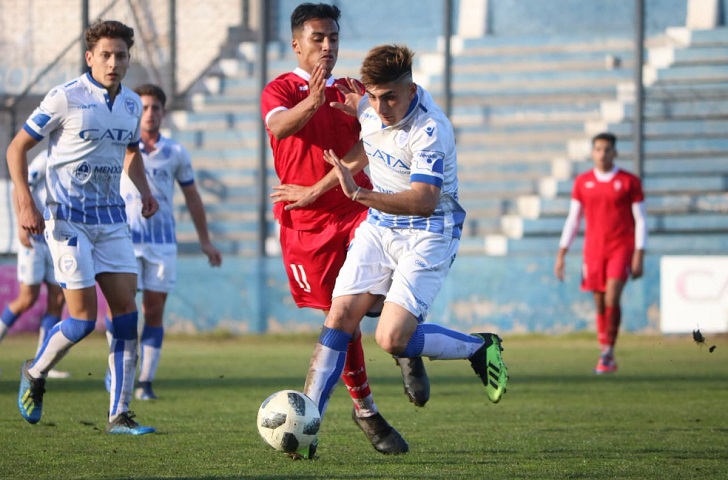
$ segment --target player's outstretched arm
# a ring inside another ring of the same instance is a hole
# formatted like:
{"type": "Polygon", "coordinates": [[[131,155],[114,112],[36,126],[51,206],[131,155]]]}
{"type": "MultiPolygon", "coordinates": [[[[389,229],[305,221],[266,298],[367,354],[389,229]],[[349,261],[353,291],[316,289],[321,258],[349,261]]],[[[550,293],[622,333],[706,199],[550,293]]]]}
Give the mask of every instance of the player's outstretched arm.
{"type": "MultiPolygon", "coordinates": [[[[303,207],[312,203],[320,196],[327,191],[339,185],[339,180],[334,168],[332,169],[320,180],[315,184],[311,186],[304,186],[289,184],[284,184],[272,187],[274,191],[270,196],[275,203],[280,202],[291,202],[285,206],[286,211],[303,207]]],[[[355,175],[365,167],[368,162],[363,146],[362,142],[357,142],[341,161],[348,168],[352,175],[355,175]]],[[[326,151],[323,156],[326,157],[326,151]]]]}
{"type": "MultiPolygon", "coordinates": [[[[362,188],[356,184],[350,169],[332,150],[325,150],[324,155],[326,160],[334,166],[334,171],[345,194],[353,200],[386,213],[397,215],[414,215],[428,217],[433,214],[439,200],[440,190],[438,186],[420,182],[411,182],[410,189],[394,193],[383,193],[362,188]]],[[[366,155],[362,146],[361,152],[366,155]]]]}
{"type": "Polygon", "coordinates": [[[220,266],[222,262],[222,255],[212,243],[209,238],[208,228],[206,214],[203,203],[195,184],[190,184],[182,187],[182,191],[185,198],[185,202],[188,209],[197,233],[201,248],[203,252],[208,258],[209,264],[214,267],[220,266]]]}

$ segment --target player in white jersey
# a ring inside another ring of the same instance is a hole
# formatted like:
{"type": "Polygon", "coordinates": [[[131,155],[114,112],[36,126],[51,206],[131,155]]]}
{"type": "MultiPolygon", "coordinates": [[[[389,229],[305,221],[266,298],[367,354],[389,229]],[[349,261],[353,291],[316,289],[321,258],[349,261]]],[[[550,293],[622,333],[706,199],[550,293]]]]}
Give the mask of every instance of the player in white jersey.
{"type": "MultiPolygon", "coordinates": [[[[154,196],[158,200],[159,209],[154,216],[147,218],[140,214],[142,197],[127,175],[121,175],[121,192],[126,204],[126,212],[131,231],[138,268],[138,290],[143,291],[142,310],[144,325],[140,339],[141,361],[135,397],[140,400],[156,399],[152,386],[159,363],[164,333],[163,316],[167,295],[174,287],[176,280],[177,247],[173,201],[175,182],[180,185],[203,252],[208,258],[209,264],[216,267],[221,265],[222,256],[209,239],[206,216],[203,203],[194,181],[194,173],[188,152],[182,145],[161,135],[160,130],[165,113],[166,95],[157,85],[145,84],[134,89],[142,101],[141,140],[140,146],[148,182],[154,196]]],[[[107,333],[110,339],[113,327],[107,316],[107,333]]]]}
{"type": "MultiPolygon", "coordinates": [[[[4,338],[8,331],[18,319],[36,303],[41,291],[41,285],[45,283],[47,296],[46,309],[40,321],[38,349],[40,349],[51,328],[60,321],[64,304],[63,291],[54,278],[53,263],[48,247],[42,235],[30,235],[28,231],[21,228],[18,233],[19,243],[17,258],[17,276],[19,288],[18,295],[5,306],[0,316],[0,342],[4,338]]],[[[47,163],[47,152],[43,151],[36,156],[30,164],[28,173],[29,185],[36,206],[41,212],[45,207],[46,192],[45,187],[45,171],[47,163]]],[[[48,372],[48,378],[66,378],[70,376],[69,372],[53,369],[48,372]]],[[[15,198],[13,193],[13,202],[15,198]]]]}
{"type": "Polygon", "coordinates": [[[323,416],[330,395],[341,372],[347,343],[368,310],[384,295],[385,301],[375,334],[377,343],[387,352],[398,357],[428,357],[432,359],[469,359],[473,369],[481,379],[492,402],[498,402],[505,391],[508,377],[501,355],[500,338],[493,333],[465,334],[439,325],[424,323],[428,310],[444,281],[458,249],[465,212],[458,202],[457,170],[454,134],[450,122],[425,91],[412,81],[412,52],[405,46],[385,45],[370,50],[361,67],[361,79],[368,95],[359,102],[358,117],[362,127],[361,139],[342,160],[331,149],[325,152],[326,160],[332,163],[342,189],[348,197],[369,207],[368,217],[357,229],[345,262],[339,273],[334,290],[332,305],[312,357],[304,392],[316,402],[323,416]],[[367,165],[375,190],[369,190],[357,185],[352,174],[367,165]]]}
{"type": "Polygon", "coordinates": [[[132,29],[117,21],[97,21],[84,32],[87,48],[85,56],[89,72],[64,85],[52,89],[13,139],[7,150],[7,160],[16,195],[19,226],[32,234],[44,233],[54,261],[56,279],[63,289],[70,316],[54,327],[35,358],[26,361],[22,367],[18,406],[23,418],[31,424],[40,421],[47,373],[72,347],[94,330],[97,313],[96,282],[101,287],[113,316],[114,336],[109,355],[112,380],[107,428],[107,433],[140,435],[153,432],[155,428],[139,425],[129,410],[137,361],[136,263],[123,200],[119,193],[121,171],[125,170],[142,194],[142,215],[152,216],[158,207],[147,182],[142,158],[139,152],[141,104],[138,94],[120,85],[130,63],[129,50],[134,42],[132,29]],[[48,137],[47,198],[44,218],[34,204],[28,185],[27,152],[44,137],[48,137]]]}

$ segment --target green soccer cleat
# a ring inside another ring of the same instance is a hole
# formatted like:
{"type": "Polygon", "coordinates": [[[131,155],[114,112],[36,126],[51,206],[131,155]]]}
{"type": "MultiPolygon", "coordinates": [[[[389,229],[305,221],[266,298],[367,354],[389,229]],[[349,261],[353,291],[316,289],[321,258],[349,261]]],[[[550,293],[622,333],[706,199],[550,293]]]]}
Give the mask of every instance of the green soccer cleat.
{"type": "Polygon", "coordinates": [[[316,454],[318,443],[318,438],[312,444],[297,451],[288,453],[287,454],[291,459],[296,460],[314,460],[318,458],[316,454]]]}
{"type": "Polygon", "coordinates": [[[133,419],[135,416],[133,412],[129,411],[120,414],[113,420],[107,423],[106,432],[110,434],[137,435],[142,435],[155,432],[157,430],[153,427],[140,425],[133,419]]]}
{"type": "Polygon", "coordinates": [[[34,424],[40,421],[42,413],[42,406],[45,382],[45,378],[34,379],[29,375],[28,370],[33,362],[33,358],[23,363],[21,370],[21,378],[18,399],[18,407],[23,418],[29,423],[34,424]]]}
{"type": "Polygon", "coordinates": [[[501,354],[501,340],[497,335],[489,333],[478,333],[473,335],[483,339],[484,343],[469,359],[472,367],[476,374],[480,377],[482,382],[485,386],[489,398],[492,403],[498,403],[507,389],[508,376],[507,369],[503,361],[501,354]]]}

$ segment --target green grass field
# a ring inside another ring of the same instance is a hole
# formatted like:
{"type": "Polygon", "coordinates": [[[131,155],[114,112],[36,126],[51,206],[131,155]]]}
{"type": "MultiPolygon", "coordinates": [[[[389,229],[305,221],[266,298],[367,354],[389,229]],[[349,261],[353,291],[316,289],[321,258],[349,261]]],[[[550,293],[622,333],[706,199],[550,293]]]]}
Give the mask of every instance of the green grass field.
{"type": "Polygon", "coordinates": [[[465,361],[426,362],[432,383],[431,400],[425,408],[414,408],[402,393],[400,370],[369,338],[364,339],[370,380],[380,410],[410,443],[410,454],[388,457],[375,452],[349,417],[351,404],[342,385],[336,389],[320,433],[319,460],[296,462],[266,446],[258,435],[255,424],[258,405],[272,392],[286,388],[301,389],[316,336],[253,336],[234,338],[168,338],[155,387],[159,401],[131,403],[141,422],[158,428],[157,434],[134,438],[104,434],[108,397],[102,382],[107,363],[105,340],[97,334],[78,344],[59,366],[72,372],[71,380],[48,380],[43,417],[38,425],[25,424],[16,408],[20,362],[35,350],[35,336],[7,337],[0,348],[0,478],[166,478],[357,479],[656,478],[728,478],[728,344],[725,337],[708,337],[708,346],[697,346],[690,337],[623,336],[619,348],[620,371],[615,376],[597,377],[591,373],[598,352],[591,334],[564,337],[505,336],[504,356],[511,375],[508,392],[497,406],[489,403],[479,380],[465,361]]]}

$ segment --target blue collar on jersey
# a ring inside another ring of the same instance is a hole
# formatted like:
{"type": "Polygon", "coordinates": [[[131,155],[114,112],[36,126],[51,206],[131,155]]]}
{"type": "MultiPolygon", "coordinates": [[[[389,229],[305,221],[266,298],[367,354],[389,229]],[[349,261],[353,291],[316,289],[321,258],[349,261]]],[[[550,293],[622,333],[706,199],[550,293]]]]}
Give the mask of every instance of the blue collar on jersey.
{"type": "MultiPolygon", "coordinates": [[[[108,91],[104,86],[94,79],[91,73],[91,70],[86,72],[87,79],[92,83],[92,85],[104,90],[104,97],[108,108],[111,112],[113,106],[114,100],[109,96],[108,91]]],[[[119,89],[115,98],[121,94],[122,90],[122,86],[123,85],[119,84],[119,89]]]]}
{"type": "Polygon", "coordinates": [[[145,150],[143,141],[140,137],[139,147],[142,152],[146,154],[150,154],[163,148],[167,148],[167,138],[163,136],[160,131],[156,140],[155,141],[155,150],[150,152],[145,150]]]}

